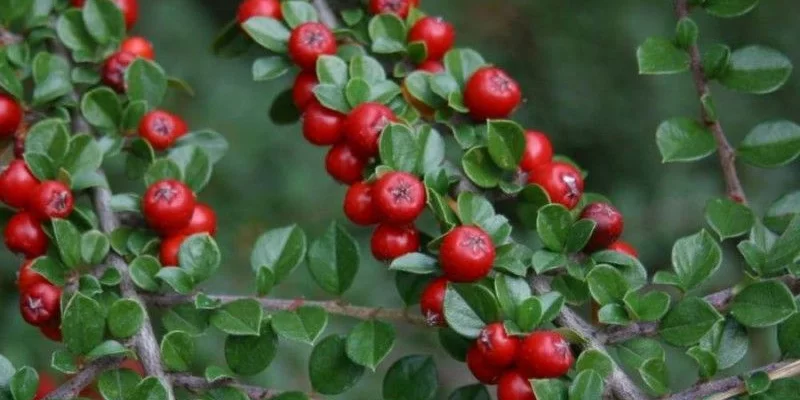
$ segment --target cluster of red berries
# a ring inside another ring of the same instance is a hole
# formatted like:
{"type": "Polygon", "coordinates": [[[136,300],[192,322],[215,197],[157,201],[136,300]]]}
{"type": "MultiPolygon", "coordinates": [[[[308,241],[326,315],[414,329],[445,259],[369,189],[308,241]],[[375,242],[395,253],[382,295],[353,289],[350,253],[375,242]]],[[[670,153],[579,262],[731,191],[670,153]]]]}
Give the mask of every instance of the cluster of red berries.
{"type": "Polygon", "coordinates": [[[32,269],[33,259],[28,259],[23,264],[18,273],[17,284],[20,294],[20,312],[27,323],[39,328],[43,335],[51,340],[60,342],[62,338],[60,327],[61,321],[61,290],[58,286],[54,285],[32,269]]]}

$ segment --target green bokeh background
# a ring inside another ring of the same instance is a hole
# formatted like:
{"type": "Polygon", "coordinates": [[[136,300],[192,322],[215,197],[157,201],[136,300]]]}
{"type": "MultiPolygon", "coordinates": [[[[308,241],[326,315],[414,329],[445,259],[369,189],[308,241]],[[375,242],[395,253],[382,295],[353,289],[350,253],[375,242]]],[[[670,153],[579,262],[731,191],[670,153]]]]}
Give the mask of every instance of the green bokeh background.
{"type": "MultiPolygon", "coordinates": [[[[639,248],[643,262],[652,271],[669,267],[671,243],[702,228],[705,202],[725,190],[715,156],[693,164],[662,164],[653,138],[657,125],[668,117],[698,115],[698,104],[690,76],[642,77],[637,74],[635,47],[650,35],[672,35],[675,23],[670,1],[481,0],[427,1],[423,7],[431,14],[444,16],[457,27],[459,46],[471,46],[519,79],[527,101],[514,117],[526,126],[549,133],[558,153],[569,155],[590,171],[587,189],[607,194],[626,215],[626,239],[639,248]]],[[[253,83],[249,67],[259,51],[235,60],[215,58],[208,50],[217,30],[235,14],[236,0],[141,0],[140,20],[133,32],[153,40],[159,61],[171,75],[183,78],[196,90],[195,98],[172,92],[165,107],[184,116],[195,129],[209,127],[225,134],[231,145],[230,154],[218,164],[209,186],[199,197],[218,211],[224,265],[218,278],[205,286],[209,292],[252,293],[254,279],[248,263],[251,245],[262,231],[297,222],[313,239],[334,220],[347,224],[362,243],[362,266],[355,285],[343,298],[354,303],[387,306],[402,305],[386,267],[371,259],[368,248],[369,230],[350,226],[340,210],[345,188],[328,179],[323,166],[324,150],[305,143],[298,125],[278,127],[271,123],[266,112],[273,98],[291,84],[292,76],[268,83],[253,83]]],[[[715,19],[699,12],[694,16],[701,29],[701,46],[723,41],[734,48],[756,43],[780,49],[794,61],[800,60],[799,2],[792,0],[770,0],[745,17],[732,20],[715,19]]],[[[0,272],[0,351],[18,364],[28,363],[47,370],[53,345],[20,318],[13,281],[20,261],[3,251],[0,272]]],[[[797,97],[800,81],[795,75],[781,91],[767,96],[738,95],[712,84],[719,116],[734,145],[758,122],[780,118],[800,120],[797,97]]],[[[438,347],[435,333],[398,327],[398,345],[376,374],[365,377],[352,392],[334,399],[379,399],[381,377],[393,360],[414,353],[436,353],[442,384],[441,399],[456,387],[471,382],[464,366],[448,359],[438,347]]],[[[284,342],[271,369],[247,381],[283,389],[309,390],[306,363],[311,348],[284,342]]],[[[796,164],[776,171],[742,167],[740,173],[754,208],[760,213],[784,192],[797,188],[800,172],[796,164]]],[[[729,373],[741,372],[751,364],[774,360],[778,354],[771,342],[775,330],[752,330],[755,351],[729,373]]],[[[313,282],[303,266],[273,296],[326,298],[313,282]]],[[[673,387],[685,387],[696,377],[694,364],[675,348],[668,356],[673,387]]],[[[726,243],[724,264],[709,290],[721,288],[740,279],[740,259],[734,247],[726,243]]],[[[210,362],[224,365],[221,334],[212,333],[199,340],[202,350],[196,364],[197,372],[210,362]]],[[[346,332],[353,322],[334,318],[327,332],[346,332]]],[[[115,180],[112,184],[116,190],[142,187],[115,180]]]]}

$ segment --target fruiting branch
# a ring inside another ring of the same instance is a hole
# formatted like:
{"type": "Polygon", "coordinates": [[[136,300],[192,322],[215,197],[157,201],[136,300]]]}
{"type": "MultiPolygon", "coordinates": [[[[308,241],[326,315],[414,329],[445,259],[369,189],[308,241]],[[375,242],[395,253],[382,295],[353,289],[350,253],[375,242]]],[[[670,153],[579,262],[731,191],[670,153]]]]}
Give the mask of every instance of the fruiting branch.
{"type": "MultiPolygon", "coordinates": [[[[256,400],[262,400],[271,399],[279,396],[285,392],[252,385],[247,385],[239,383],[233,378],[224,378],[210,383],[206,378],[187,374],[172,373],[169,377],[171,384],[176,387],[182,387],[194,393],[202,393],[211,390],[223,387],[233,387],[242,391],[251,399],[256,400]]],[[[319,399],[313,395],[308,394],[309,399],[319,399]]]]}
{"type": "Polygon", "coordinates": [[[81,391],[96,381],[97,377],[106,370],[117,368],[123,361],[125,357],[113,356],[98,359],[87,364],[81,371],[66,382],[43,398],[43,400],[51,400],[70,399],[78,397],[81,391]]]}
{"type": "MultiPolygon", "coordinates": [[[[682,392],[665,397],[665,400],[692,400],[702,398],[708,400],[726,400],[737,396],[746,393],[745,380],[740,375],[727,378],[698,384],[682,392]]],[[[771,380],[775,380],[800,375],[800,361],[793,362],[779,362],[762,367],[752,371],[744,375],[745,377],[760,371],[767,372],[771,380]]]]}

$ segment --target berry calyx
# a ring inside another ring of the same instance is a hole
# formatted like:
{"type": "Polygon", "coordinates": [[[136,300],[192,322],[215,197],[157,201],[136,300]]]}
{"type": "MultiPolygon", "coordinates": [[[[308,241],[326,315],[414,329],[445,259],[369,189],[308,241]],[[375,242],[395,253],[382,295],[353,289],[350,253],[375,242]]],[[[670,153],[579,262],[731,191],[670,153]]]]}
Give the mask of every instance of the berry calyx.
{"type": "Polygon", "coordinates": [[[57,318],[60,314],[60,303],[61,289],[49,283],[39,283],[30,287],[25,291],[21,293],[20,302],[20,310],[25,321],[34,326],[41,326],[57,318]]]}
{"type": "Polygon", "coordinates": [[[153,44],[148,40],[143,37],[137,36],[131,36],[123,41],[120,47],[120,51],[130,53],[136,56],[150,60],[154,60],[155,54],[153,44]]]}
{"type": "Polygon", "coordinates": [[[472,117],[477,120],[482,121],[486,119],[500,119],[507,118],[520,104],[522,97],[520,88],[517,82],[507,75],[505,71],[495,67],[483,67],[476,71],[467,82],[464,94],[464,103],[469,110],[472,117]]]}
{"type": "Polygon", "coordinates": [[[517,365],[521,373],[527,378],[540,379],[557,378],[562,376],[568,372],[572,365],[574,360],[569,344],[558,332],[552,331],[538,331],[531,334],[523,340],[518,354],[517,365]]]}
{"type": "Polygon", "coordinates": [[[181,245],[187,237],[183,235],[177,235],[163,239],[160,248],[159,256],[162,266],[179,266],[179,253],[181,245]]]}
{"type": "Polygon", "coordinates": [[[6,226],[4,233],[5,244],[10,251],[23,255],[27,258],[32,259],[43,255],[46,253],[49,241],[38,220],[29,212],[19,212],[12,217],[6,226]]]}
{"type": "Polygon", "coordinates": [[[312,101],[307,107],[303,117],[303,135],[310,143],[321,146],[333,145],[341,141],[343,137],[343,129],[345,117],[343,114],[326,108],[316,101],[312,101]]]}
{"type": "Polygon", "coordinates": [[[292,31],[289,39],[288,48],[289,55],[295,64],[304,70],[311,71],[315,70],[317,59],[322,55],[332,55],[336,54],[337,48],[336,39],[333,33],[326,25],[315,22],[307,22],[298,26],[292,31]]]}
{"type": "Polygon", "coordinates": [[[42,221],[46,221],[55,218],[66,218],[72,213],[74,205],[73,195],[69,187],[63,183],[58,181],[44,181],[34,191],[29,201],[29,208],[34,217],[42,221]]]}
{"type": "Polygon", "coordinates": [[[380,216],[374,203],[373,188],[370,184],[362,181],[354,184],[348,188],[344,201],[344,212],[348,219],[357,225],[366,226],[372,225],[380,222],[380,216]]]}
{"type": "MultiPolygon", "coordinates": [[[[138,0],[112,0],[115,4],[122,12],[127,30],[130,30],[135,24],[138,18],[138,0]]],[[[72,5],[76,7],[82,7],[87,0],[71,0],[72,5]]]]}
{"type": "Polygon", "coordinates": [[[144,115],[139,124],[139,135],[144,139],[149,142],[154,149],[160,151],[166,150],[174,144],[176,140],[185,135],[188,131],[188,127],[185,121],[181,117],[163,110],[153,110],[144,115]]]}
{"type": "Polygon", "coordinates": [[[340,182],[346,184],[353,184],[362,180],[362,174],[367,162],[356,154],[348,144],[344,143],[340,143],[333,146],[326,155],[325,164],[327,172],[335,179],[340,182]]]}
{"type": "Polygon", "coordinates": [[[408,39],[408,43],[421,42],[425,44],[427,51],[427,56],[424,60],[441,60],[445,53],[451,49],[455,41],[455,31],[454,27],[443,19],[438,17],[424,17],[415,23],[409,32],[408,39]]]}
{"type": "Polygon", "coordinates": [[[417,251],[420,245],[419,233],[414,226],[404,226],[400,227],[386,224],[380,224],[373,233],[371,240],[371,248],[373,256],[380,261],[390,261],[409,253],[417,251]]]}
{"type": "Polygon", "coordinates": [[[584,182],[580,171],[573,166],[569,164],[561,162],[555,162],[535,167],[530,173],[528,180],[529,184],[537,184],[542,187],[549,196],[552,202],[564,205],[569,209],[573,209],[579,202],[584,190],[584,182]]]}
{"type": "Polygon", "coordinates": [[[429,72],[433,74],[437,74],[445,71],[445,66],[439,61],[430,59],[425,61],[418,65],[417,69],[420,70],[429,72]]]}
{"type": "Polygon", "coordinates": [[[420,310],[428,326],[434,327],[438,326],[441,327],[448,326],[444,316],[444,301],[448,282],[446,278],[440,277],[430,282],[423,291],[420,298],[420,310]]]}
{"type": "Polygon", "coordinates": [[[0,138],[8,138],[13,136],[17,131],[23,119],[23,110],[19,103],[12,97],[4,94],[0,94],[0,138]]]}
{"type": "Polygon", "coordinates": [[[142,208],[144,216],[149,226],[160,232],[169,232],[182,229],[188,225],[194,212],[195,204],[195,196],[191,189],[183,183],[173,179],[165,179],[154,183],[147,190],[142,199],[142,208]]]}
{"type": "Polygon", "coordinates": [[[23,264],[19,271],[17,275],[17,286],[20,292],[24,292],[30,287],[36,284],[41,283],[48,283],[47,279],[43,276],[33,270],[32,267],[35,260],[26,260],[23,264]]]}
{"type": "Polygon", "coordinates": [[[473,226],[459,226],[447,233],[441,243],[439,258],[445,277],[454,282],[474,282],[487,276],[492,268],[496,254],[494,245],[490,236],[481,229],[473,226]]]}
{"type": "Polygon", "coordinates": [[[498,383],[497,392],[498,400],[537,400],[532,388],[530,381],[517,371],[510,371],[503,374],[498,383]]]}
{"type": "Polygon", "coordinates": [[[467,353],[466,360],[467,367],[476,379],[483,384],[492,385],[496,384],[503,372],[503,370],[494,367],[486,361],[481,352],[478,350],[477,345],[472,345],[467,353]]]}
{"type": "Polygon", "coordinates": [[[297,75],[292,88],[292,96],[294,104],[299,110],[304,111],[315,99],[313,90],[319,82],[318,81],[315,72],[311,71],[303,71],[297,75]]]}
{"type": "Polygon", "coordinates": [[[245,0],[239,4],[237,15],[237,20],[239,24],[243,24],[249,19],[253,17],[267,17],[277,19],[282,19],[282,13],[280,1],[276,0],[245,0]]]}
{"type": "Polygon", "coordinates": [[[476,342],[477,346],[485,361],[494,367],[501,369],[511,367],[515,362],[520,342],[518,338],[508,334],[503,323],[493,323],[486,326],[481,332],[476,342]]]}
{"type": "Polygon", "coordinates": [[[35,190],[39,185],[39,181],[32,173],[25,162],[22,160],[16,159],[11,161],[5,169],[0,175],[0,199],[4,203],[11,207],[19,209],[26,207],[35,190]]]}
{"type": "Polygon", "coordinates": [[[380,177],[376,182],[373,188],[373,194],[377,210],[386,222],[398,225],[410,223],[417,219],[424,209],[427,201],[427,195],[423,183],[414,175],[404,172],[389,172],[380,177]]]}
{"type": "Polygon", "coordinates": [[[596,227],[592,235],[584,249],[587,252],[592,252],[604,249],[617,241],[623,232],[624,224],[622,214],[614,207],[605,203],[592,203],[585,207],[580,216],[581,219],[588,219],[596,222],[596,227]]]}
{"type": "Polygon", "coordinates": [[[407,17],[411,8],[412,0],[370,0],[369,5],[369,9],[370,13],[375,15],[380,14],[394,14],[403,19],[407,17]]]}
{"type": "Polygon", "coordinates": [[[120,51],[113,54],[105,61],[102,67],[101,77],[104,84],[110,87],[119,93],[125,93],[125,82],[124,75],[127,68],[138,57],[132,53],[120,51]]]}
{"type": "Polygon", "coordinates": [[[611,250],[626,254],[632,257],[637,258],[639,257],[638,251],[630,244],[622,240],[618,240],[607,247],[611,250]]]}
{"type": "Polygon", "coordinates": [[[526,145],[520,165],[520,168],[524,171],[529,172],[535,169],[536,167],[547,164],[552,162],[553,154],[554,153],[552,145],[548,137],[543,133],[529,130],[525,133],[526,141],[526,145]]]}
{"type": "Polygon", "coordinates": [[[212,236],[216,235],[217,227],[217,216],[213,209],[208,205],[201,203],[196,203],[188,224],[178,231],[169,233],[165,236],[171,236],[178,235],[189,236],[195,234],[206,233],[212,236]]]}
{"type": "Polygon", "coordinates": [[[397,122],[398,120],[394,112],[383,104],[368,102],[359,105],[350,111],[346,119],[344,128],[347,141],[357,153],[366,158],[372,157],[378,154],[378,145],[380,135],[384,128],[392,122],[397,122]]]}

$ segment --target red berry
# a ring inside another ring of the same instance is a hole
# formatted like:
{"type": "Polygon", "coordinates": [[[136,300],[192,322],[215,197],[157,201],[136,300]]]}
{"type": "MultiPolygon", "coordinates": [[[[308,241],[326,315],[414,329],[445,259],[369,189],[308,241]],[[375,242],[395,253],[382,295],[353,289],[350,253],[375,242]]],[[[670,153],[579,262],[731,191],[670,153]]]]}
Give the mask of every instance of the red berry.
{"type": "Polygon", "coordinates": [[[275,19],[282,19],[282,14],[280,1],[276,0],[246,0],[240,3],[237,14],[237,21],[242,24],[252,17],[267,17],[275,19]]]}
{"type": "Polygon", "coordinates": [[[554,331],[538,331],[531,334],[523,340],[520,350],[518,354],[517,365],[524,376],[529,378],[540,379],[557,378],[566,374],[572,366],[574,359],[568,343],[560,334],[554,331]]]}
{"type": "Polygon", "coordinates": [[[346,119],[344,128],[346,139],[356,152],[364,157],[372,157],[378,154],[378,149],[379,137],[384,128],[392,122],[397,122],[398,120],[394,113],[390,108],[378,103],[363,103],[351,110],[346,119]]]}
{"type": "Polygon", "coordinates": [[[422,293],[420,300],[420,306],[421,312],[425,319],[427,324],[432,327],[437,326],[443,327],[447,325],[444,315],[444,300],[448,282],[445,278],[441,277],[430,282],[422,293]]]}
{"type": "Polygon", "coordinates": [[[522,97],[519,85],[501,69],[493,67],[483,67],[476,71],[467,82],[464,94],[464,103],[469,110],[472,117],[477,120],[494,119],[501,119],[506,118],[519,106],[522,97]]]}
{"type": "Polygon", "coordinates": [[[596,227],[589,241],[583,251],[592,252],[601,250],[606,248],[618,240],[623,231],[624,223],[622,214],[614,207],[605,203],[592,203],[585,207],[580,216],[581,219],[588,219],[596,222],[596,227]]]}
{"type": "Polygon", "coordinates": [[[62,321],[58,318],[39,327],[42,334],[49,339],[55,342],[61,342],[63,338],[60,326],[62,321]]]}
{"type": "Polygon", "coordinates": [[[160,232],[168,232],[182,229],[187,226],[192,217],[196,203],[194,193],[184,183],[170,179],[165,179],[152,184],[145,193],[142,199],[142,211],[149,226],[160,232]]]}
{"type": "Polygon", "coordinates": [[[519,338],[508,335],[503,323],[493,323],[486,326],[481,332],[477,340],[477,347],[486,362],[494,367],[502,369],[507,368],[513,365],[515,361],[519,347],[519,338]]]}
{"type": "Polygon", "coordinates": [[[13,98],[4,94],[0,94],[0,138],[9,138],[15,134],[21,124],[23,117],[23,110],[19,103],[13,98]]]}
{"type": "Polygon", "coordinates": [[[422,42],[426,45],[427,53],[426,60],[440,60],[453,46],[455,39],[455,30],[452,25],[441,18],[435,17],[424,17],[415,23],[409,32],[408,37],[408,42],[422,42]]]}
{"type": "Polygon", "coordinates": [[[315,73],[310,71],[303,71],[297,75],[293,86],[292,93],[293,101],[295,105],[299,110],[303,111],[315,100],[315,96],[313,90],[319,82],[318,81],[315,73]]]}
{"type": "Polygon", "coordinates": [[[135,60],[137,56],[131,53],[125,52],[117,52],[113,54],[104,62],[101,75],[103,83],[120,93],[125,93],[125,83],[124,74],[129,65],[135,60]]]}
{"type": "Polygon", "coordinates": [[[159,256],[162,266],[179,266],[179,254],[180,248],[187,236],[182,235],[178,235],[176,236],[172,236],[162,240],[159,256]]]}
{"type": "Polygon", "coordinates": [[[48,283],[48,281],[41,275],[33,270],[32,268],[34,260],[30,259],[26,260],[20,269],[17,276],[17,286],[20,292],[24,292],[28,288],[36,284],[41,283],[48,283]]]}
{"type": "Polygon", "coordinates": [[[411,7],[412,1],[410,0],[370,0],[369,7],[370,14],[382,14],[386,13],[395,14],[404,19],[407,17],[411,7]]]}
{"type": "Polygon", "coordinates": [[[383,224],[379,224],[373,233],[371,240],[371,248],[373,256],[380,261],[390,261],[409,253],[413,253],[419,249],[420,243],[419,234],[417,230],[414,226],[409,226],[401,227],[383,224]]]}
{"type": "Polygon", "coordinates": [[[131,36],[123,41],[120,47],[120,51],[130,53],[142,58],[153,60],[155,56],[153,45],[151,42],[143,37],[137,36],[131,36]]]}
{"type": "Polygon", "coordinates": [[[496,384],[503,372],[503,370],[494,367],[485,360],[481,352],[478,349],[476,344],[470,347],[467,353],[466,360],[467,367],[473,375],[479,382],[490,385],[496,384]]]}
{"type": "Polygon", "coordinates": [[[66,218],[72,213],[74,204],[73,196],[70,188],[63,183],[58,181],[46,181],[41,183],[33,193],[29,201],[29,208],[34,217],[42,221],[46,221],[55,218],[66,218]]]}
{"type": "Polygon", "coordinates": [[[39,382],[36,394],[33,400],[40,400],[56,389],[58,386],[57,384],[51,376],[45,373],[41,373],[39,378],[39,382]]]}
{"type": "Polygon", "coordinates": [[[298,26],[292,31],[289,39],[288,48],[289,56],[301,69],[309,71],[314,71],[316,67],[316,61],[322,55],[334,55],[337,51],[336,39],[333,33],[328,27],[323,24],[315,22],[307,22],[298,26]]]}
{"type": "Polygon", "coordinates": [[[49,241],[44,231],[41,227],[40,222],[33,217],[33,215],[27,212],[19,212],[10,219],[4,231],[5,243],[7,247],[10,251],[24,255],[27,258],[32,259],[44,255],[48,247],[49,241]]]}
{"type": "Polygon", "coordinates": [[[497,394],[499,400],[537,400],[532,388],[530,381],[517,371],[510,371],[503,374],[498,383],[497,394]]]}
{"type": "Polygon", "coordinates": [[[39,185],[39,181],[32,173],[25,162],[22,160],[12,160],[4,171],[0,175],[0,199],[6,204],[11,207],[20,209],[26,207],[33,194],[39,185]]]}
{"type": "Polygon", "coordinates": [[[321,146],[332,145],[340,142],[343,137],[343,129],[345,117],[343,114],[326,108],[316,101],[312,101],[308,106],[303,116],[303,135],[310,143],[321,146]]]}
{"type": "Polygon", "coordinates": [[[171,236],[178,235],[189,236],[195,234],[206,233],[212,236],[216,234],[217,228],[217,216],[213,209],[208,205],[201,203],[196,203],[190,220],[188,224],[178,231],[169,233],[165,236],[171,236]]]}
{"type": "MultiPolygon", "coordinates": [[[[138,18],[138,0],[112,0],[122,12],[125,21],[126,29],[130,30],[135,24],[138,18]]],[[[71,0],[72,5],[76,7],[83,7],[86,0],[71,0]]]]}
{"type": "Polygon", "coordinates": [[[486,277],[491,270],[495,259],[495,248],[491,238],[482,229],[472,226],[459,226],[447,233],[441,243],[439,258],[444,275],[452,282],[474,282],[486,277]]]}
{"type": "Polygon", "coordinates": [[[397,225],[408,224],[417,219],[424,209],[427,200],[425,186],[416,176],[405,172],[389,172],[380,177],[375,184],[373,190],[376,208],[385,221],[397,225]]]}
{"type": "Polygon", "coordinates": [[[553,154],[553,147],[548,137],[544,133],[528,130],[525,135],[526,137],[526,146],[520,166],[523,171],[529,172],[539,166],[550,163],[552,162],[553,154]]]}
{"type": "Polygon", "coordinates": [[[618,240],[607,247],[611,250],[626,254],[637,259],[639,255],[637,250],[630,244],[622,240],[618,240]]]}
{"type": "Polygon", "coordinates": [[[340,143],[332,147],[327,154],[325,161],[326,170],[333,178],[342,183],[347,184],[353,184],[362,180],[362,174],[365,167],[366,163],[363,159],[356,155],[349,145],[345,143],[340,143]]]}
{"type": "Polygon", "coordinates": [[[58,318],[60,314],[60,305],[61,289],[49,283],[40,283],[27,288],[27,290],[21,293],[20,302],[20,310],[25,321],[34,326],[41,326],[58,318]]]}
{"type": "Polygon", "coordinates": [[[417,69],[420,70],[429,72],[433,74],[437,74],[445,71],[445,67],[440,61],[432,60],[427,60],[418,65],[417,69]]]}
{"type": "Polygon", "coordinates": [[[549,196],[552,202],[561,204],[570,209],[574,208],[579,202],[584,190],[584,182],[581,173],[573,166],[569,164],[560,162],[555,162],[539,166],[532,170],[528,179],[529,184],[537,184],[541,186],[549,196]]]}
{"type": "Polygon", "coordinates": [[[188,127],[185,121],[180,117],[174,114],[161,110],[153,110],[144,115],[139,124],[139,132],[140,136],[149,142],[155,150],[163,151],[172,146],[176,140],[184,135],[188,132],[188,127]]]}
{"type": "Polygon", "coordinates": [[[373,192],[373,187],[369,184],[362,181],[354,184],[349,187],[344,200],[344,213],[352,222],[358,225],[367,226],[380,222],[380,216],[374,203],[373,192]]]}
{"type": "Polygon", "coordinates": [[[139,375],[143,377],[146,376],[143,365],[142,365],[141,361],[135,360],[128,358],[120,364],[120,368],[131,370],[139,375]]]}

